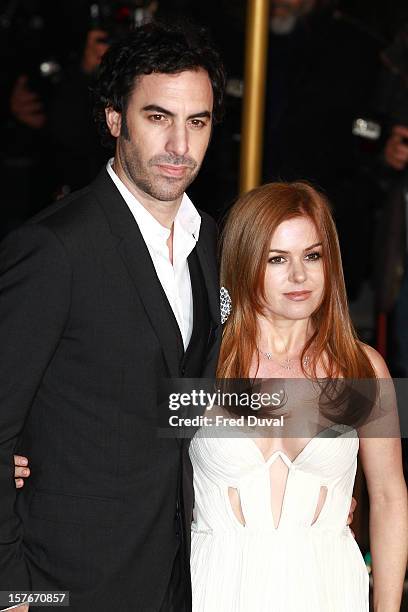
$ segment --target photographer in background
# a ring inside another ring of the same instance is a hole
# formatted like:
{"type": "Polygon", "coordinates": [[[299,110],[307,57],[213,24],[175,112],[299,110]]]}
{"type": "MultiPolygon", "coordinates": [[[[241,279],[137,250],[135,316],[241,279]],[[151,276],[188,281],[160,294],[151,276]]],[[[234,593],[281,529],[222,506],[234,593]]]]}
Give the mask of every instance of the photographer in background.
{"type": "Polygon", "coordinates": [[[96,73],[102,58],[112,41],[120,39],[135,27],[152,19],[158,5],[156,1],[133,0],[129,1],[104,0],[90,3],[88,9],[88,24],[84,37],[83,49],[69,66],[53,101],[49,116],[50,130],[57,167],[58,197],[80,188],[93,180],[111,153],[101,146],[92,115],[92,90],[96,73]]]}
{"type": "Polygon", "coordinates": [[[0,0],[0,60],[3,67],[0,76],[1,99],[0,104],[0,178],[2,185],[2,200],[0,208],[0,238],[19,225],[57,197],[84,185],[94,178],[108,155],[100,145],[91,113],[91,90],[96,70],[111,41],[124,35],[135,26],[151,19],[158,5],[158,1],[128,0],[104,0],[92,3],[87,0],[72,0],[56,4],[50,0],[0,0]],[[51,157],[50,149],[56,151],[51,157]]]}
{"type": "Polygon", "coordinates": [[[364,22],[349,15],[336,0],[271,0],[271,6],[264,162],[264,181],[305,179],[321,187],[332,202],[342,248],[343,262],[349,300],[356,300],[368,272],[372,216],[371,194],[366,188],[367,183],[361,172],[361,160],[356,149],[352,129],[353,122],[370,111],[373,91],[377,82],[379,67],[379,54],[382,44],[376,33],[367,28],[364,22]]]}
{"type": "Polygon", "coordinates": [[[39,95],[30,89],[27,75],[20,75],[14,85],[10,98],[10,112],[19,123],[36,130],[43,128],[46,122],[46,117],[43,104],[39,95]]]}
{"type": "Polygon", "coordinates": [[[406,169],[408,164],[408,125],[394,125],[392,129],[390,137],[388,138],[384,152],[384,159],[387,165],[397,171],[402,171],[406,169]]]}
{"type": "Polygon", "coordinates": [[[57,191],[57,197],[82,187],[95,177],[108,155],[101,147],[92,116],[91,91],[96,70],[100,63],[102,57],[108,47],[106,40],[108,34],[102,30],[97,29],[88,31],[82,56],[68,67],[50,108],[49,123],[50,134],[55,158],[57,191]]]}
{"type": "Polygon", "coordinates": [[[382,159],[384,170],[383,186],[384,204],[379,223],[376,274],[377,278],[376,295],[376,306],[380,313],[391,314],[391,323],[393,345],[390,356],[393,364],[394,375],[408,377],[408,243],[407,239],[408,229],[408,21],[397,35],[394,41],[382,54],[383,69],[380,82],[378,107],[385,119],[387,134],[382,159]]]}
{"type": "Polygon", "coordinates": [[[53,87],[60,77],[61,71],[53,38],[54,32],[46,2],[41,2],[34,0],[0,2],[0,58],[2,69],[0,76],[0,86],[2,93],[0,109],[0,178],[2,186],[2,198],[0,210],[0,238],[37,211],[39,207],[50,201],[53,187],[51,166],[46,157],[49,146],[48,120],[48,110],[53,87]]]}
{"type": "MultiPolygon", "coordinates": [[[[383,277],[381,283],[386,279],[394,285],[394,293],[391,287],[386,287],[389,291],[389,296],[395,298],[395,304],[384,298],[384,288],[382,289],[383,303],[390,308],[394,308],[393,314],[392,337],[394,347],[391,356],[395,376],[408,377],[408,213],[408,23],[406,23],[393,44],[382,56],[386,69],[384,80],[390,82],[386,88],[392,126],[384,150],[384,162],[394,176],[392,181],[394,184],[387,199],[384,214],[385,242],[386,248],[381,257],[380,273],[383,277]],[[381,270],[381,266],[388,263],[388,269],[381,270]]],[[[402,439],[404,473],[408,482],[408,438],[402,439]]]]}

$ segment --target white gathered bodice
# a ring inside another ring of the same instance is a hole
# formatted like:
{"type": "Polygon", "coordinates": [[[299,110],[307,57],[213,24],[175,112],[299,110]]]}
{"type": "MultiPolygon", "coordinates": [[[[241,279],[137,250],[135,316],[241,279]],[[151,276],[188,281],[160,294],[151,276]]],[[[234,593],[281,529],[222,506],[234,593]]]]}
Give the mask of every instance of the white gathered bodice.
{"type": "Polygon", "coordinates": [[[195,508],[193,529],[200,530],[223,531],[227,528],[245,528],[251,530],[266,530],[275,529],[271,511],[271,497],[274,493],[270,472],[271,466],[280,458],[286,465],[288,470],[286,484],[281,505],[281,514],[277,529],[299,527],[344,531],[350,506],[356,470],[359,439],[355,430],[341,426],[335,426],[310,440],[292,462],[283,451],[275,451],[266,461],[255,441],[245,435],[223,438],[222,431],[209,431],[203,428],[197,433],[190,446],[190,454],[194,471],[195,508]],[[246,526],[241,524],[233,512],[228,494],[228,488],[237,489],[246,526]],[[316,521],[312,524],[322,486],[328,489],[323,507],[316,521]]]}
{"type": "Polygon", "coordinates": [[[292,461],[282,450],[276,451],[266,460],[254,440],[244,434],[226,438],[221,430],[202,428],[197,432],[190,445],[190,455],[194,471],[195,508],[192,529],[192,553],[193,611],[246,612],[250,610],[278,612],[364,612],[368,609],[368,577],[363,558],[347,524],[357,465],[359,439],[355,429],[340,425],[334,425],[310,440],[292,461]],[[284,463],[286,474],[283,486],[274,482],[274,467],[279,460],[284,463]],[[231,490],[235,490],[241,511],[241,518],[234,512],[230,496],[231,490]],[[274,521],[272,507],[275,501],[280,508],[279,521],[274,521]],[[324,499],[316,518],[316,511],[324,488],[324,499]]]}

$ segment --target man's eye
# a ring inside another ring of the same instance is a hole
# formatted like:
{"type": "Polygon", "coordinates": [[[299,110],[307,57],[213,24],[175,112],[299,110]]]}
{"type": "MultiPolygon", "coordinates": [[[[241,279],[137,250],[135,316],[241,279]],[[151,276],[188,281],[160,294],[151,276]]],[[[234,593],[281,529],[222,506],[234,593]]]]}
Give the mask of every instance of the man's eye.
{"type": "Polygon", "coordinates": [[[199,129],[205,126],[205,122],[203,120],[197,119],[191,119],[190,121],[190,125],[195,128],[197,128],[199,129]]]}
{"type": "Polygon", "coordinates": [[[159,122],[165,119],[165,116],[160,114],[149,115],[149,119],[154,122],[159,122]]]}
{"type": "Polygon", "coordinates": [[[285,262],[286,261],[284,257],[282,256],[275,256],[270,258],[269,257],[268,263],[276,264],[280,264],[285,262]]]}
{"type": "Polygon", "coordinates": [[[315,261],[319,260],[322,256],[320,252],[314,252],[306,255],[306,259],[309,261],[315,261]]]}

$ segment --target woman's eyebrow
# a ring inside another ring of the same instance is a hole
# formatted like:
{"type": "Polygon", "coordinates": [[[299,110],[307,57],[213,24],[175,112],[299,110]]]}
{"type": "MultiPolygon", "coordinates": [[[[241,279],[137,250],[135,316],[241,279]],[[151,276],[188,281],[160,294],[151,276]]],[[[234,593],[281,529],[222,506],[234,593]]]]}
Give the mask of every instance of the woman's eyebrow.
{"type": "MultiPolygon", "coordinates": [[[[322,243],[320,242],[309,246],[303,250],[306,251],[307,251],[317,247],[322,246],[322,243]]],[[[272,249],[269,250],[269,252],[274,252],[284,254],[288,254],[288,251],[277,249],[272,248],[272,249]]]]}

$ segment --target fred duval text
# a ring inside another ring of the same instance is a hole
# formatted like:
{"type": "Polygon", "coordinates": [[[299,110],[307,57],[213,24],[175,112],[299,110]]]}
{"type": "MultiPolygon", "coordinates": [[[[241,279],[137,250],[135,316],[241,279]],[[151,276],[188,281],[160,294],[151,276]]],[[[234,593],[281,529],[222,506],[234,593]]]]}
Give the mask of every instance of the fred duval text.
{"type": "Polygon", "coordinates": [[[180,417],[176,415],[172,415],[169,419],[169,425],[173,427],[243,427],[247,426],[258,427],[284,427],[284,416],[282,415],[278,418],[259,418],[254,415],[244,416],[234,418],[221,415],[208,416],[202,415],[190,418],[180,417]]]}

